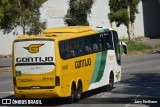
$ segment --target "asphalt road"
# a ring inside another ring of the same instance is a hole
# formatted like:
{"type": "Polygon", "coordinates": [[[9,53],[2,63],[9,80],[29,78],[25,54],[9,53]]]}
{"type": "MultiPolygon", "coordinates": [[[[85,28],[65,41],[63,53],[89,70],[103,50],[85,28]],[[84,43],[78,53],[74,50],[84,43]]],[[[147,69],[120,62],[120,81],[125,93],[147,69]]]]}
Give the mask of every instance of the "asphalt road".
{"type": "Polygon", "coordinates": [[[11,61],[12,58],[0,58],[0,67],[7,67],[12,66],[12,62],[11,64],[12,59],[11,61]]]}
{"type": "MultiPolygon", "coordinates": [[[[149,101],[147,100],[156,101],[160,100],[160,52],[156,52],[156,53],[140,55],[125,57],[122,58],[122,81],[114,85],[114,89],[113,90],[109,92],[105,92],[103,88],[101,88],[91,91],[87,92],[83,94],[83,99],[78,103],[72,104],[62,104],[64,103],[57,104],[54,106],[68,107],[72,106],[73,107],[120,107],[160,107],[160,105],[150,104],[134,104],[130,102],[135,101],[139,101],[144,100],[149,101]],[[156,99],[151,99],[154,98],[156,99]]],[[[10,73],[0,73],[0,98],[13,98],[13,91],[12,78],[12,74],[10,73]]],[[[7,63],[9,64],[4,66],[10,66],[12,65],[9,63],[11,59],[0,59],[0,62],[6,61],[6,65],[7,63]]]]}

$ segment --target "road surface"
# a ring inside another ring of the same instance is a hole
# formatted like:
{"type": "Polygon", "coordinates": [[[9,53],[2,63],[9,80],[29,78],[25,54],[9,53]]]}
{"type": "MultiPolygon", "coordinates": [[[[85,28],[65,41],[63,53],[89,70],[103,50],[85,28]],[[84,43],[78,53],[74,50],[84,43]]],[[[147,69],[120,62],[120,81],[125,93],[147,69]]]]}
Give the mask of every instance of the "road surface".
{"type": "Polygon", "coordinates": [[[7,67],[12,66],[11,60],[12,62],[11,58],[0,58],[0,67],[7,67]]]}
{"type": "MultiPolygon", "coordinates": [[[[154,100],[158,99],[158,97],[160,101],[160,52],[155,53],[139,55],[124,57],[122,59],[122,81],[114,85],[114,89],[113,90],[109,92],[105,92],[103,88],[101,88],[91,91],[87,92],[83,94],[83,98],[79,103],[71,104],[73,105],[60,103],[61,104],[56,104],[56,106],[65,107],[71,107],[69,106],[76,107],[126,107],[160,107],[160,105],[150,104],[130,104],[131,101],[136,101],[141,100],[138,98],[155,98],[154,100]]],[[[0,73],[0,98],[13,98],[12,74],[9,72],[5,73],[0,73]]],[[[8,65],[4,65],[7,66],[12,65],[7,62],[4,62],[10,64],[8,65]]],[[[9,62],[12,59],[8,59],[9,62]]]]}

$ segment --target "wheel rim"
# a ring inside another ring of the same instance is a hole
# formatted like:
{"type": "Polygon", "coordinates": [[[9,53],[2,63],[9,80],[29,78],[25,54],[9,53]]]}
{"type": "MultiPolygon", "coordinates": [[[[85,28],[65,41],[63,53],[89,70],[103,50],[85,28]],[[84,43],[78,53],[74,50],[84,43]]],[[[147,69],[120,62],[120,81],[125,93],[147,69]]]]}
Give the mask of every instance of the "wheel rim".
{"type": "Polygon", "coordinates": [[[80,99],[81,97],[81,86],[78,90],[77,94],[77,98],[80,99]]]}
{"type": "Polygon", "coordinates": [[[109,79],[109,83],[106,87],[107,92],[108,91],[111,91],[113,87],[114,81],[114,79],[113,74],[111,74],[109,79]]]}
{"type": "Polygon", "coordinates": [[[82,89],[81,86],[79,86],[75,94],[75,101],[78,102],[80,100],[81,96],[82,89]]]}
{"type": "Polygon", "coordinates": [[[71,92],[70,98],[70,102],[71,104],[74,100],[74,89],[72,85],[71,92]]]}
{"type": "Polygon", "coordinates": [[[113,87],[113,78],[111,76],[109,83],[110,87],[113,87]]]}

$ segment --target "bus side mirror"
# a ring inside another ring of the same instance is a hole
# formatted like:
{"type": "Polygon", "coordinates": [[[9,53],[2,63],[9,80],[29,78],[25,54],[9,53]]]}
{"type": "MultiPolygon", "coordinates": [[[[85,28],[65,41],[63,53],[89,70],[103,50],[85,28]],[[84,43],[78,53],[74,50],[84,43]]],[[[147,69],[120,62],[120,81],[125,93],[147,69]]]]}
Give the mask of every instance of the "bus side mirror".
{"type": "Polygon", "coordinates": [[[124,54],[128,54],[128,50],[127,46],[125,42],[121,41],[120,44],[123,48],[124,54]]]}

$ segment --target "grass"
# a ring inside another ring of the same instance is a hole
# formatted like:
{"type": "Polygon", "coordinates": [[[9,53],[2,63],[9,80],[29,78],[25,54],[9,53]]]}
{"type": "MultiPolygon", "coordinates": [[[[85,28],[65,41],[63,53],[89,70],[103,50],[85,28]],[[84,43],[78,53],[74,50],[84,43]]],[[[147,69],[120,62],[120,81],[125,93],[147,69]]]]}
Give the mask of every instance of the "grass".
{"type": "Polygon", "coordinates": [[[141,43],[139,41],[149,40],[149,38],[145,37],[137,37],[135,38],[131,41],[129,42],[127,38],[121,38],[120,41],[124,41],[127,45],[129,54],[130,53],[135,52],[143,52],[147,50],[152,50],[153,49],[160,48],[160,44],[158,45],[152,46],[141,43]]]}
{"type": "Polygon", "coordinates": [[[128,49],[129,52],[136,51],[142,51],[148,49],[153,49],[153,47],[152,46],[141,43],[136,42],[132,41],[130,42],[126,42],[128,49]]]}
{"type": "Polygon", "coordinates": [[[160,48],[160,44],[156,45],[152,48],[160,48]]]}

